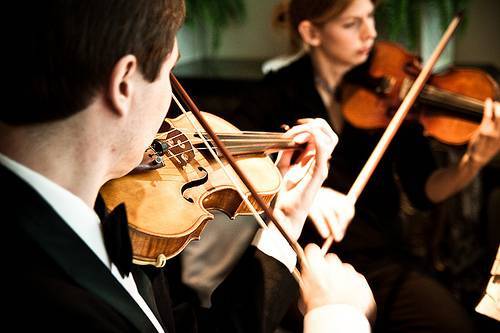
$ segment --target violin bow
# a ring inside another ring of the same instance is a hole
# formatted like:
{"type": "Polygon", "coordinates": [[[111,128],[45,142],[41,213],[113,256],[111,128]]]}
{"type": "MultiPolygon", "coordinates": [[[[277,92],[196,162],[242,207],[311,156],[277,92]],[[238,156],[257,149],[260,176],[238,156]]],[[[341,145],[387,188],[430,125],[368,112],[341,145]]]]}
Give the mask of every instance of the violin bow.
{"type": "MultiPolygon", "coordinates": [[[[433,68],[455,31],[462,19],[462,13],[458,13],[453,19],[430,57],[414,82],[400,106],[390,122],[378,143],[358,176],[349,191],[347,196],[354,204],[359,197],[388,147],[414,103],[417,97],[420,93],[431,74],[433,68]]],[[[334,241],[334,237],[332,233],[324,242],[321,249],[323,254],[326,255],[334,241]]]]}
{"type": "MultiPolygon", "coordinates": [[[[279,221],[274,215],[272,211],[266,204],[257,192],[255,188],[236,162],[232,155],[207,122],[199,109],[172,72],[170,75],[172,85],[175,90],[180,96],[183,101],[190,109],[193,115],[202,127],[220,150],[222,154],[252,195],[256,202],[266,215],[275,225],[296,254],[300,265],[304,267],[307,263],[303,249],[289,234],[279,221]]],[[[300,273],[296,267],[292,273],[297,282],[301,285],[300,273]]],[[[249,208],[254,211],[253,206],[248,200],[245,195],[244,196],[240,190],[238,191],[249,208]]],[[[260,219],[258,213],[255,217],[260,219]]]]}

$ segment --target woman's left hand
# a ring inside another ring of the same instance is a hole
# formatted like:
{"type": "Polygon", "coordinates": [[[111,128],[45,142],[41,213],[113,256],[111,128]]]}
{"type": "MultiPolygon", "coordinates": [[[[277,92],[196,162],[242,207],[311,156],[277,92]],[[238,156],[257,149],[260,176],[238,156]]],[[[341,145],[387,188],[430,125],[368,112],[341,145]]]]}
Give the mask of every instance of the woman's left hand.
{"type": "Polygon", "coordinates": [[[483,118],[479,128],[474,134],[468,145],[466,156],[480,167],[482,167],[487,164],[490,160],[496,156],[500,150],[500,103],[496,102],[492,102],[492,100],[488,98],[485,102],[483,118]]]}

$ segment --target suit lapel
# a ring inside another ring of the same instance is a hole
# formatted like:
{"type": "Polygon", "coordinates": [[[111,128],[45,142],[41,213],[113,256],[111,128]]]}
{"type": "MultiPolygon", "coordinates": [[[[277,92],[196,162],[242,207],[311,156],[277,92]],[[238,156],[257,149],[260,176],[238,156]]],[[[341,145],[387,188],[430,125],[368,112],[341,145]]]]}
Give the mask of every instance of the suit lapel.
{"type": "Polygon", "coordinates": [[[0,165],[0,178],[5,180],[6,189],[15,189],[14,193],[10,192],[14,210],[19,216],[17,226],[31,238],[40,245],[43,250],[77,283],[109,304],[125,317],[141,332],[152,332],[156,330],[149,319],[135,301],[115,278],[109,270],[92,251],[33,188],[4,167],[0,165]]]}

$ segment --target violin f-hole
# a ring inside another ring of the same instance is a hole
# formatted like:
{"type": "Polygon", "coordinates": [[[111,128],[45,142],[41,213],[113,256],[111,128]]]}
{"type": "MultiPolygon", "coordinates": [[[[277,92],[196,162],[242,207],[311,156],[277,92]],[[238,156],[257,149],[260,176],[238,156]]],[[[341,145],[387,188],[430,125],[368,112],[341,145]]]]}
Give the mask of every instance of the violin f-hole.
{"type": "Polygon", "coordinates": [[[201,178],[191,181],[185,184],[181,187],[181,191],[182,197],[186,200],[191,203],[194,203],[194,200],[186,195],[185,192],[191,188],[192,188],[205,184],[208,180],[208,173],[203,167],[199,166],[198,165],[198,170],[202,172],[203,174],[201,178]]]}

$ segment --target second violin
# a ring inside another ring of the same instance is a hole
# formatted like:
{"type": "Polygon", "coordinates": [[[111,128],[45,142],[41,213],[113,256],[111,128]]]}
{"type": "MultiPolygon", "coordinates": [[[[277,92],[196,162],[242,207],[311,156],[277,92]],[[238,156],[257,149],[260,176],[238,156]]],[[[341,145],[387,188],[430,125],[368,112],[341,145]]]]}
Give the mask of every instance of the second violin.
{"type": "MultiPolygon", "coordinates": [[[[425,86],[408,118],[419,121],[424,127],[426,135],[431,136],[446,144],[460,145],[467,143],[478,126],[482,118],[484,100],[489,97],[497,100],[500,96],[500,90],[498,85],[492,77],[483,71],[473,68],[451,68],[441,73],[432,75],[425,86]]],[[[370,129],[383,128],[387,126],[394,112],[402,101],[420,69],[421,64],[417,56],[411,54],[398,45],[393,43],[381,41],[376,44],[367,75],[363,77],[360,84],[345,83],[341,89],[342,111],[347,121],[359,128],[370,129]]]]}

